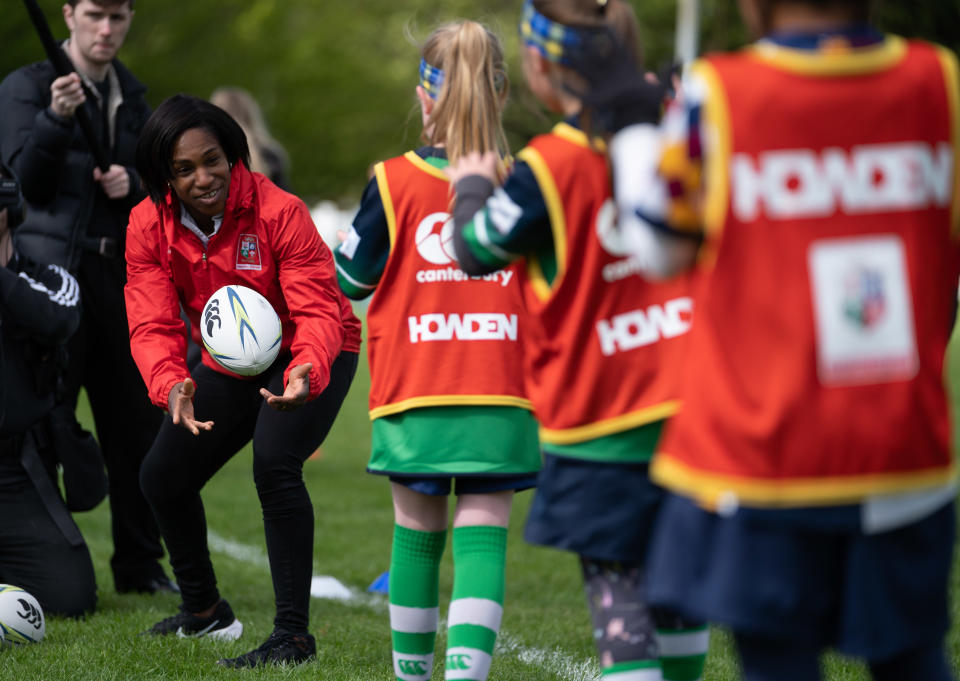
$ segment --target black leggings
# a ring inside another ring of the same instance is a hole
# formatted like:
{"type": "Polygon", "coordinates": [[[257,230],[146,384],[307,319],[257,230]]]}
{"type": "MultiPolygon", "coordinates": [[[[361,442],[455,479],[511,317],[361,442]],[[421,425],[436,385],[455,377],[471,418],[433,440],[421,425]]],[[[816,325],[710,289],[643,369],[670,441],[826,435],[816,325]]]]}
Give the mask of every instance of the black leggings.
{"type": "Polygon", "coordinates": [[[207,530],[200,491],[209,479],[252,438],[254,479],[263,511],[266,542],[277,607],[275,626],[296,633],[307,632],[309,606],[314,522],[312,504],[302,477],[302,464],[326,437],[346,395],[357,367],[358,353],[342,352],[333,364],[329,384],[320,396],[291,411],[280,412],[268,406],[258,391],[264,386],[274,394],[283,393],[283,374],[291,356],[283,352],[270,369],[250,381],[225,376],[201,364],[192,371],[197,390],[194,400],[194,414],[199,421],[214,420],[214,428],[195,436],[167,416],[141,468],[140,483],[158,521],[186,610],[195,613],[213,606],[220,598],[207,544],[207,530]]]}

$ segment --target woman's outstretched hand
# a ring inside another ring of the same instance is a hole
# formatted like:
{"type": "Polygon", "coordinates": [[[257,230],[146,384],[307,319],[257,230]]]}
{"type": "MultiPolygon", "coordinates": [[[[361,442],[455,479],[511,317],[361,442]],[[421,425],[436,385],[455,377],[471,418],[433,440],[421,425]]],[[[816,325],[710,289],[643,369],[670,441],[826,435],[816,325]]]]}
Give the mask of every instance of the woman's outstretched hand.
{"type": "Polygon", "coordinates": [[[183,381],[174,385],[168,396],[168,407],[174,424],[183,426],[194,435],[199,435],[200,430],[210,431],[214,426],[214,421],[195,421],[192,400],[197,388],[190,377],[183,381]]]}
{"type": "Polygon", "coordinates": [[[309,373],[313,364],[307,363],[293,367],[290,371],[285,389],[282,396],[275,395],[265,388],[260,388],[260,393],[265,399],[268,405],[279,411],[288,411],[296,408],[305,403],[309,395],[310,385],[309,373]]]}

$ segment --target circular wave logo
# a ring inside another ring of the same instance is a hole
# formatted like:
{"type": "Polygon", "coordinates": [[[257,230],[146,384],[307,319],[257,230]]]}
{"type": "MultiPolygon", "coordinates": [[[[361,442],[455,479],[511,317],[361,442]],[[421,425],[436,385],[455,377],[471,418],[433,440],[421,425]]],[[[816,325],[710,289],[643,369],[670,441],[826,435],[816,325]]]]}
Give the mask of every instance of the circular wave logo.
{"type": "Polygon", "coordinates": [[[453,223],[452,216],[445,212],[437,212],[429,215],[420,222],[415,233],[415,241],[418,251],[423,258],[432,264],[441,265],[446,265],[454,262],[453,231],[453,223]]]}
{"type": "Polygon", "coordinates": [[[617,226],[617,212],[614,200],[608,198],[600,208],[595,221],[596,232],[601,245],[610,255],[624,257],[631,255],[617,226]]]}

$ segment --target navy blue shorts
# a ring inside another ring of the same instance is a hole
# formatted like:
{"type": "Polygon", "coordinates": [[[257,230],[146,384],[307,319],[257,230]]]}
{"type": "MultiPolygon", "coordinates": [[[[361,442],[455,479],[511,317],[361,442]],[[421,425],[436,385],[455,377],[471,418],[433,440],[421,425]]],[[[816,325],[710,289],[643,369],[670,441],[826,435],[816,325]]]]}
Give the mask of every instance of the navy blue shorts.
{"type": "Polygon", "coordinates": [[[448,496],[454,488],[456,495],[471,494],[484,494],[510,490],[517,491],[528,489],[536,485],[536,476],[531,474],[521,475],[429,476],[389,476],[390,480],[419,493],[431,496],[448,496]]]}
{"type": "Polygon", "coordinates": [[[590,461],[545,453],[543,466],[538,477],[537,488],[525,528],[525,539],[531,543],[570,551],[594,560],[645,562],[653,521],[666,493],[650,481],[648,475],[649,463],[610,463],[590,461]]]}
{"type": "Polygon", "coordinates": [[[775,512],[740,512],[726,518],[703,510],[686,498],[669,495],[661,510],[652,542],[648,571],[650,601],[693,618],[724,624],[736,633],[789,640],[802,647],[834,647],[844,654],[880,661],[943,638],[949,626],[947,585],[953,557],[955,518],[952,503],[920,521],[890,531],[869,535],[848,527],[827,528],[787,521],[775,512]]]}

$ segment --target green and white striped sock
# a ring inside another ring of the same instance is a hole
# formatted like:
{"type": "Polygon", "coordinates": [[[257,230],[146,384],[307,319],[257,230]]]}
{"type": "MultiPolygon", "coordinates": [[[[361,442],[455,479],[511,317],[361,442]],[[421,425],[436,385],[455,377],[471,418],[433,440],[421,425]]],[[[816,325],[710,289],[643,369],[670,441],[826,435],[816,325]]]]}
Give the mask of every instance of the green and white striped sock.
{"type": "Polygon", "coordinates": [[[503,612],[507,534],[506,528],[497,526],[467,526],[453,528],[454,584],[448,619],[448,638],[445,674],[445,680],[485,681],[489,673],[492,656],[503,612]]]}
{"type": "Polygon", "coordinates": [[[663,681],[659,660],[633,660],[613,664],[601,669],[601,677],[603,681],[663,681]]]}
{"type": "Polygon", "coordinates": [[[664,681],[698,681],[702,679],[709,643],[709,631],[707,625],[682,629],[671,630],[661,629],[657,631],[664,681]]]}
{"type": "Polygon", "coordinates": [[[438,618],[439,582],[439,567],[446,542],[446,532],[426,532],[395,525],[389,576],[389,604],[395,676],[401,681],[426,681],[431,678],[438,618]]]}

